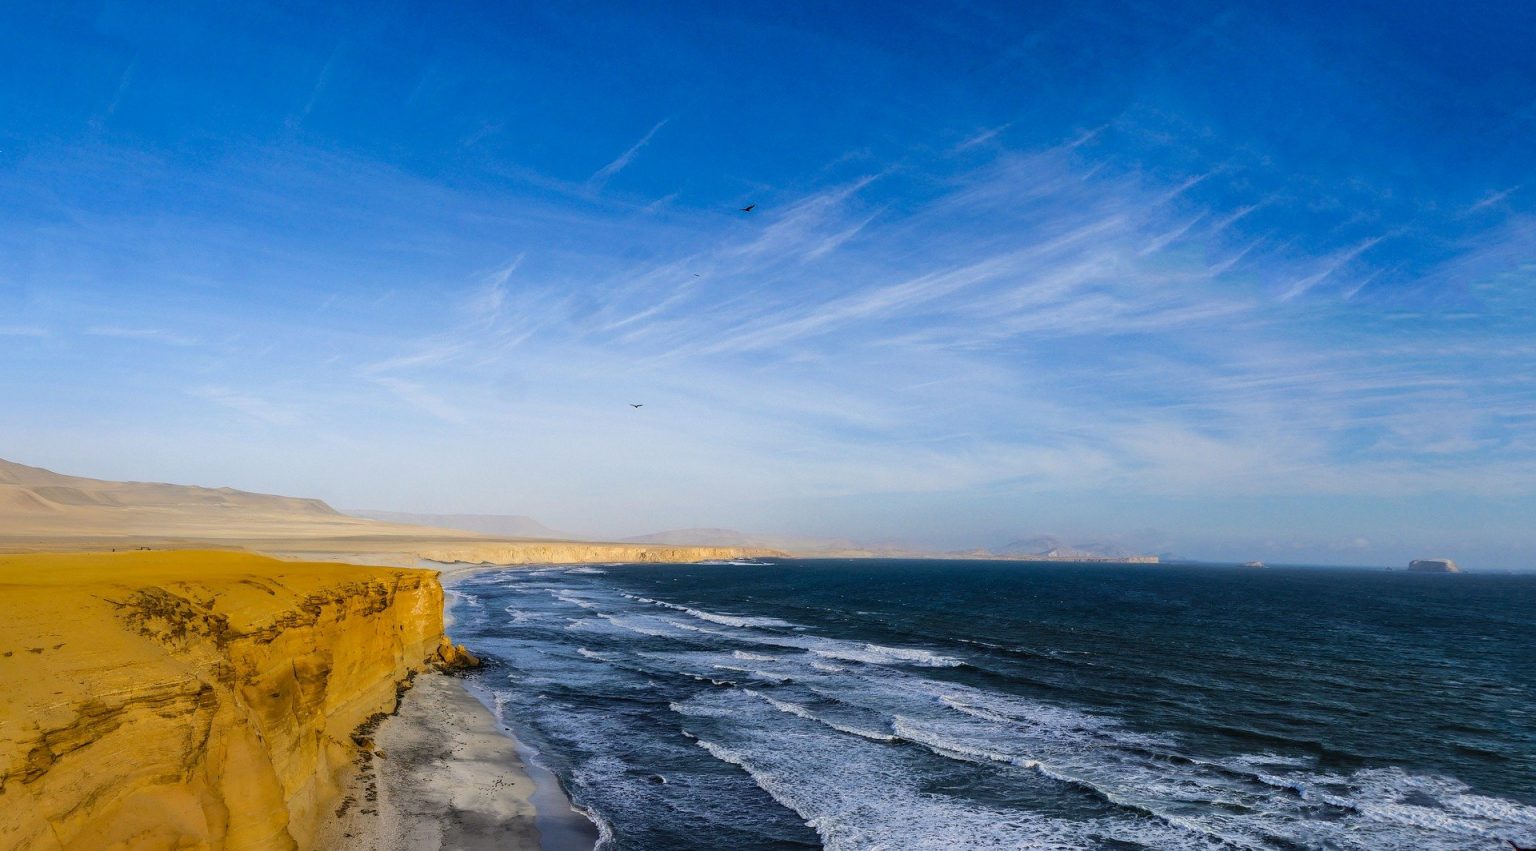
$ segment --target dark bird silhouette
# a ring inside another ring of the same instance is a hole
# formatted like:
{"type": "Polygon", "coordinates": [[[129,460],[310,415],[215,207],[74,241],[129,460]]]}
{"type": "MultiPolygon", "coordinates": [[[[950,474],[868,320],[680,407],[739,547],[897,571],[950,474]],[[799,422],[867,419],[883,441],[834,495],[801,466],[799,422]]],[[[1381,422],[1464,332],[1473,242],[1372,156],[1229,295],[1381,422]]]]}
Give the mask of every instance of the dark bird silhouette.
{"type": "Polygon", "coordinates": [[[630,403],[630,406],[637,409],[643,406],[643,403],[630,403]]]}
{"type": "Polygon", "coordinates": [[[1536,847],[1525,846],[1521,846],[1510,840],[1506,840],[1506,841],[1514,851],[1536,851],[1536,847]]]}
{"type": "Polygon", "coordinates": [[[743,212],[749,213],[753,211],[756,205],[754,203],[740,209],[743,212]]]}

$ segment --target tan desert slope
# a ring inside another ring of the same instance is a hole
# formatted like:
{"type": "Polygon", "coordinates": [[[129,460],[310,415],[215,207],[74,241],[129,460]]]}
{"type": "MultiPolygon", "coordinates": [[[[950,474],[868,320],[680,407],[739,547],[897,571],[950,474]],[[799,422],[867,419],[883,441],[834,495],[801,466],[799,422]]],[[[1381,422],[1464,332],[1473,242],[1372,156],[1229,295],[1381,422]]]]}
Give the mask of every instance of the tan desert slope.
{"type": "Polygon", "coordinates": [[[343,530],[382,524],[365,524],[335,511],[321,500],[258,494],[233,489],[139,482],[117,482],[65,475],[0,459],[0,535],[97,534],[140,534],[161,535],[188,532],[213,532],[343,530]]]}
{"type": "Polygon", "coordinates": [[[683,562],[777,554],[761,547],[693,546],[638,542],[613,543],[525,538],[366,519],[339,513],[321,500],[253,493],[234,489],[137,482],[116,482],[67,475],[0,459],[0,552],[100,550],[147,547],[156,549],[223,548],[316,559],[413,566],[423,560],[497,564],[626,561],[683,562]]]}

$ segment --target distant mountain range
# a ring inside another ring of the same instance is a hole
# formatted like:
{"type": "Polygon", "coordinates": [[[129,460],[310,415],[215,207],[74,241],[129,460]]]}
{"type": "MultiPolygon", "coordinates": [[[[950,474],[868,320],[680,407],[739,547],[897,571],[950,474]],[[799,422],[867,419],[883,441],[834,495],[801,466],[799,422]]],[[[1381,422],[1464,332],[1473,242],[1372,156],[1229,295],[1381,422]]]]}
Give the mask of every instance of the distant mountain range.
{"type": "Polygon", "coordinates": [[[713,527],[682,528],[629,537],[607,539],[555,530],[526,515],[426,514],[348,508],[349,515],[390,522],[430,526],[511,537],[568,540],[607,540],[623,543],[676,546],[738,547],[778,550],[808,557],[979,558],[1063,560],[1155,560],[1155,557],[1138,555],[1118,546],[1099,543],[1068,544],[1050,535],[1015,539],[995,549],[979,548],[961,551],[940,551],[897,544],[868,544],[846,540],[755,534],[732,529],[713,527]]]}
{"type": "Polygon", "coordinates": [[[357,517],[394,523],[434,527],[482,533],[501,537],[546,539],[570,541],[595,540],[591,537],[555,530],[528,516],[521,515],[465,514],[425,514],[363,509],[345,509],[344,513],[357,517]]]}
{"type": "Polygon", "coordinates": [[[249,492],[226,487],[214,488],[163,483],[110,481],[69,475],[0,459],[0,538],[148,535],[229,538],[245,536],[421,534],[421,529],[408,529],[344,515],[321,500],[249,492]]]}
{"type": "Polygon", "coordinates": [[[252,493],[229,488],[213,488],[157,483],[108,481],[67,475],[0,459],[0,507],[7,515],[58,516],[92,508],[145,509],[195,506],[210,510],[243,510],[330,518],[342,516],[321,500],[252,493]]]}
{"type": "Polygon", "coordinates": [[[1070,545],[1053,536],[1046,535],[1014,540],[1003,545],[996,551],[998,555],[1017,558],[1024,557],[1058,558],[1062,559],[1085,558],[1105,559],[1128,558],[1137,554],[1118,546],[1100,543],[1089,543],[1070,545]]]}
{"type": "MultiPolygon", "coordinates": [[[[233,489],[143,482],[115,482],[67,475],[0,459],[0,537],[79,535],[185,535],[203,538],[299,536],[409,536],[454,537],[431,529],[534,541],[599,542],[603,538],[557,530],[525,515],[412,513],[366,509],[336,510],[320,500],[255,493],[233,489]]],[[[1082,560],[1155,560],[1136,556],[1119,547],[1097,543],[1068,544],[1051,535],[1015,539],[994,550],[943,552],[900,544],[870,544],[844,540],[756,534],[723,528],[682,528],[607,541],[618,544],[736,548],[785,552],[807,557],[988,558],[1082,560]]]]}

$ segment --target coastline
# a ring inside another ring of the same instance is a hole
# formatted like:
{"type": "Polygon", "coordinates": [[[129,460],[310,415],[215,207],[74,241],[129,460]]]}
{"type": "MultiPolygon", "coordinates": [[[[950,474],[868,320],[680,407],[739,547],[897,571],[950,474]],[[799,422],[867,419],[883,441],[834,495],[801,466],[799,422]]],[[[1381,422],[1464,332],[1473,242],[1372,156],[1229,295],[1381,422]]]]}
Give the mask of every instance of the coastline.
{"type": "MultiPolygon", "coordinates": [[[[530,760],[535,752],[501,724],[480,693],[461,678],[442,673],[423,673],[402,693],[396,713],[382,719],[360,754],[337,817],[328,826],[317,847],[353,851],[437,851],[443,849],[485,851],[590,851],[598,839],[597,827],[572,804],[553,774],[530,760]]],[[[507,565],[478,565],[440,572],[439,580],[450,599],[452,573],[466,574],[475,569],[505,569],[507,565]]],[[[444,635],[454,623],[451,603],[443,607],[444,635]]]]}
{"type": "Polygon", "coordinates": [[[519,752],[519,742],[499,725],[490,711],[457,678],[439,673],[420,674],[402,698],[397,713],[382,720],[359,755],[359,764],[338,812],[319,839],[318,847],[355,851],[437,851],[442,848],[469,851],[566,851],[594,844],[572,844],[571,837],[581,835],[566,823],[573,818],[590,826],[562,794],[552,801],[531,775],[519,752]],[[563,806],[568,813],[564,820],[553,810],[563,806]]]}

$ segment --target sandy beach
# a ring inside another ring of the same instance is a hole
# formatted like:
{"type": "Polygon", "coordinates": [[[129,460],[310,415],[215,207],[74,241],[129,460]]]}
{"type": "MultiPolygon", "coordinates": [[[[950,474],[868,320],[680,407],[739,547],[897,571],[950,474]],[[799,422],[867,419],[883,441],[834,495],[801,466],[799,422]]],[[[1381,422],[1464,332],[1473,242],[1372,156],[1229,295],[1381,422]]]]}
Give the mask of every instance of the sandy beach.
{"type": "Polygon", "coordinates": [[[319,847],[359,851],[435,851],[441,849],[520,851],[558,851],[578,847],[590,848],[595,838],[591,825],[554,788],[554,799],[532,778],[518,752],[518,742],[500,728],[492,714],[453,677],[441,674],[419,675],[402,699],[398,713],[382,720],[372,734],[372,749],[361,751],[359,770],[319,847]]]}

